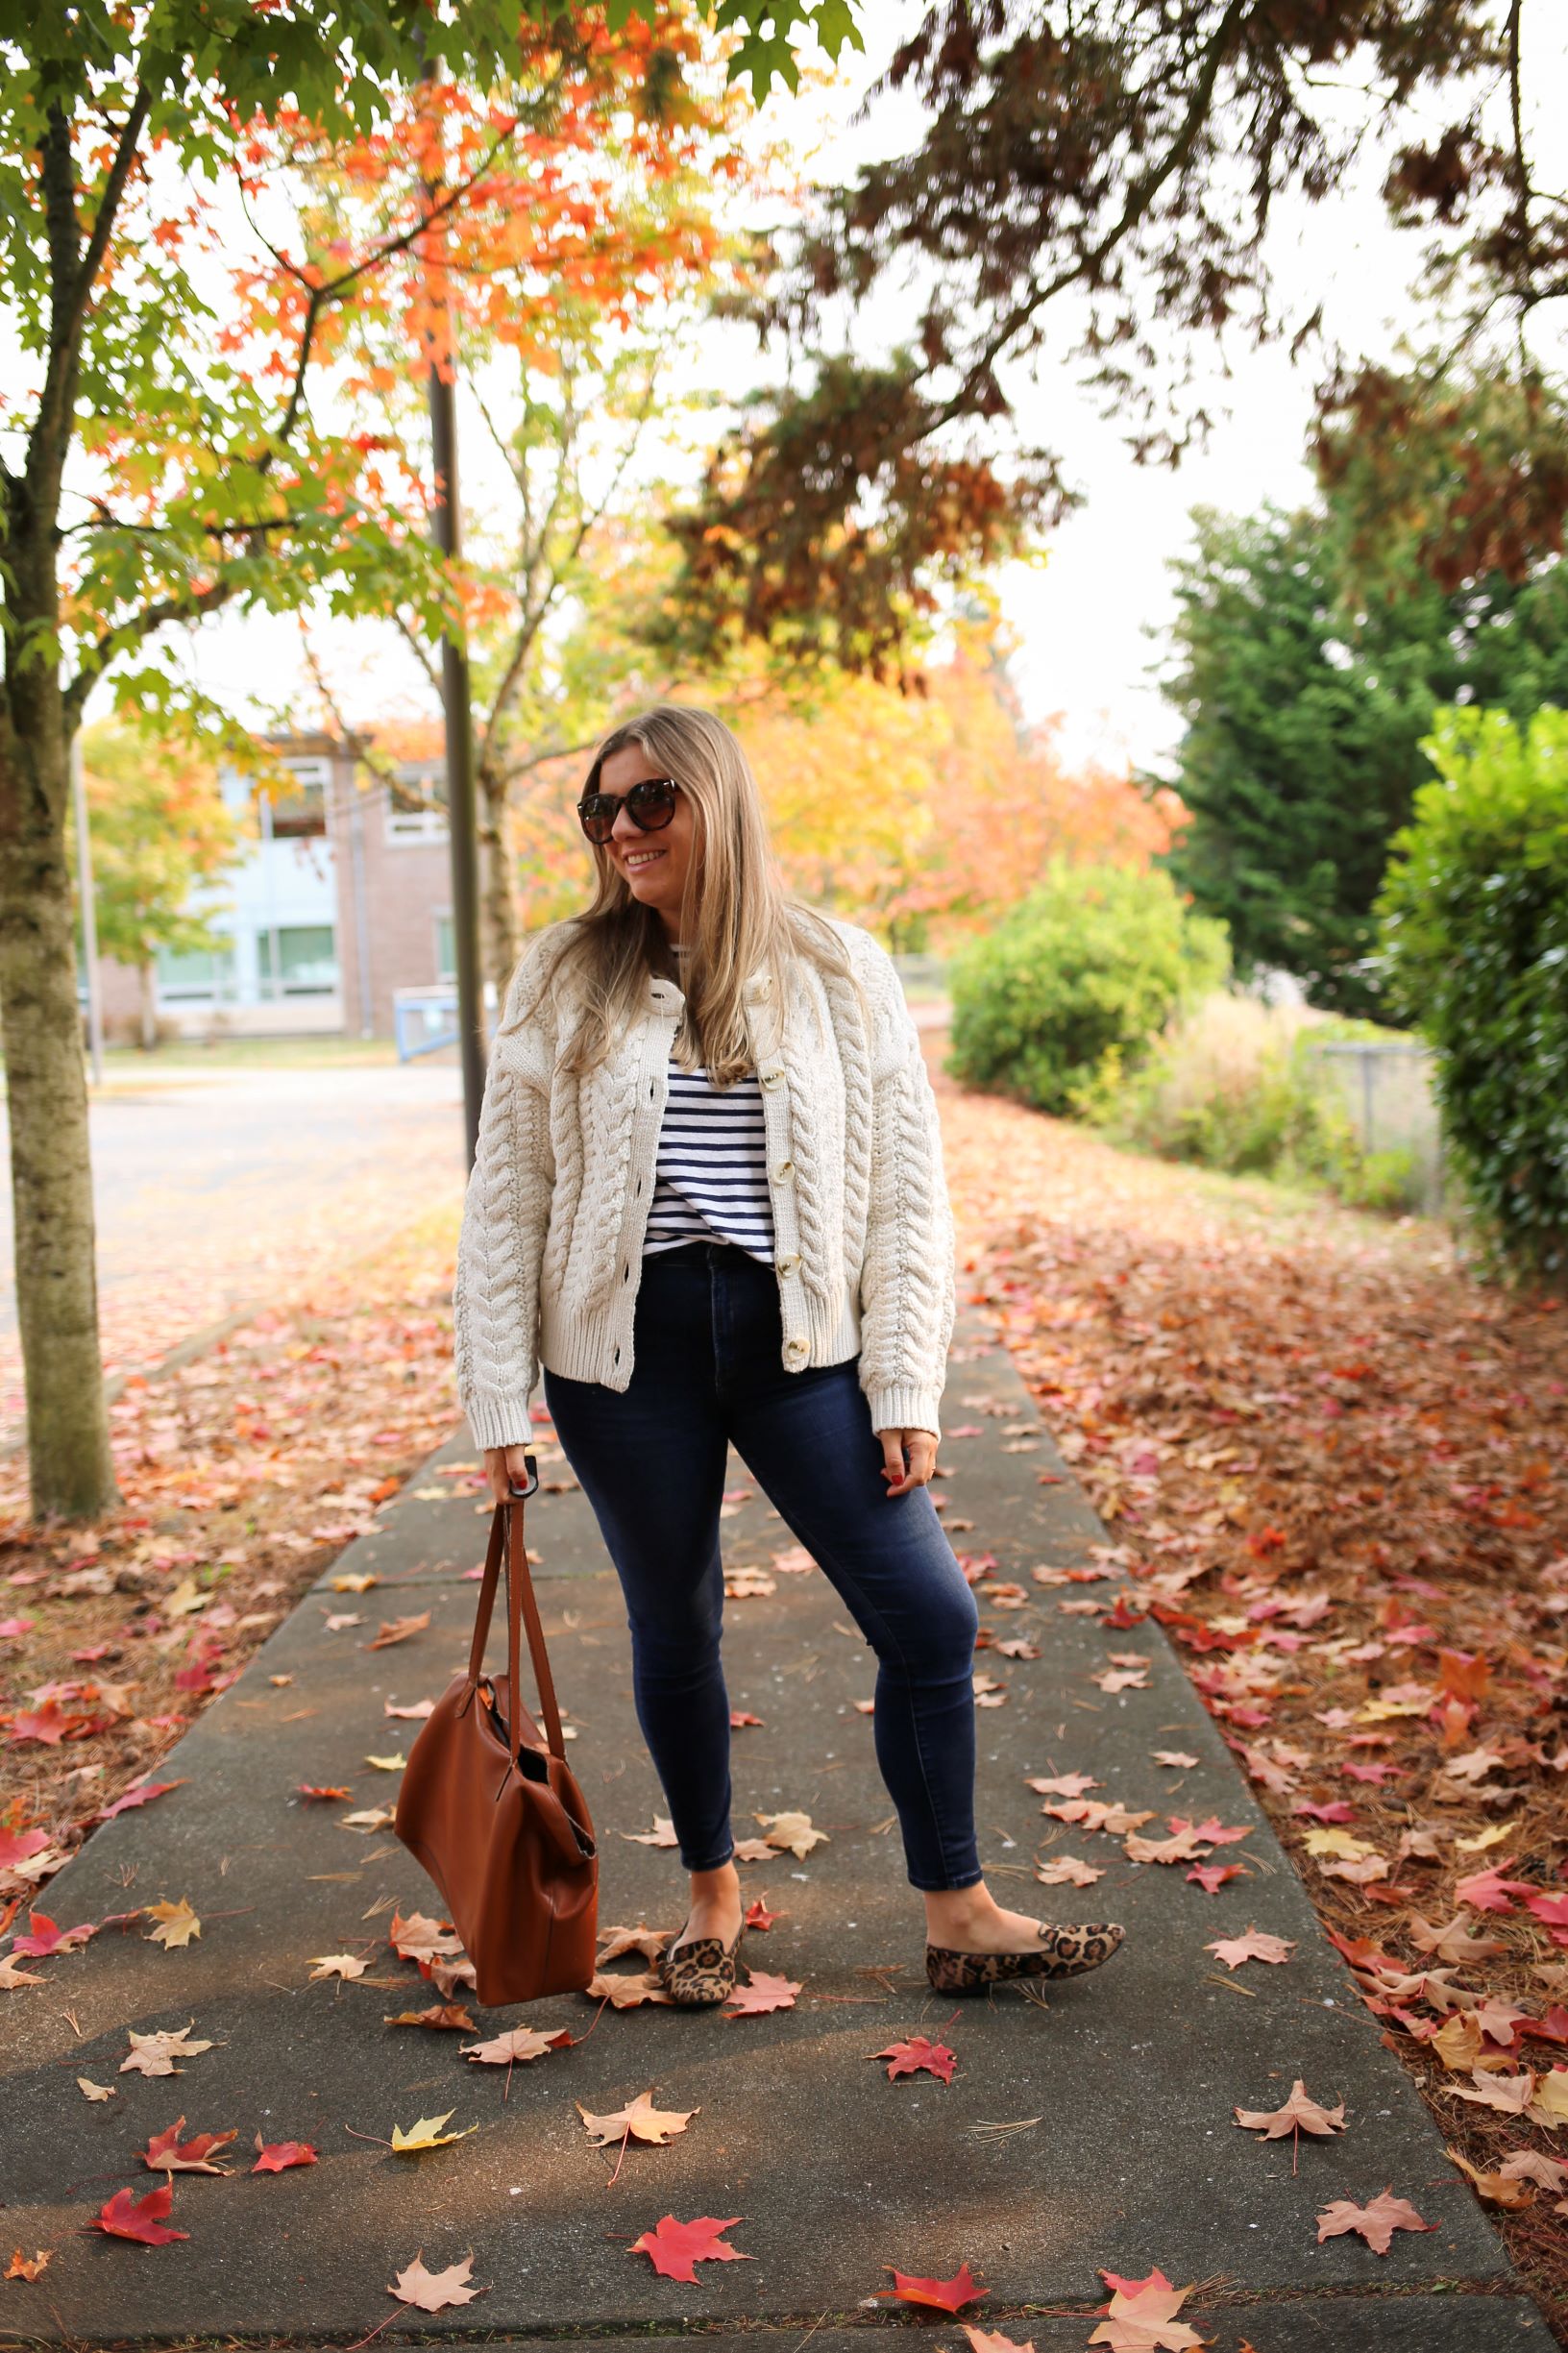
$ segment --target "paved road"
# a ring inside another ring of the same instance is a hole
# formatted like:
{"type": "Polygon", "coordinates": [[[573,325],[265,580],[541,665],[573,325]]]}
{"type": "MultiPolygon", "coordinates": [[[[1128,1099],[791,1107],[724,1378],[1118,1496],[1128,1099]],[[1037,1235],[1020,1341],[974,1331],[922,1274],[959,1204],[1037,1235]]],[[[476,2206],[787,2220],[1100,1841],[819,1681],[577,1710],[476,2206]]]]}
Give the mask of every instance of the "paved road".
{"type": "MultiPolygon", "coordinates": [[[[105,1363],[111,1371],[151,1361],[227,1313],[281,1288],[294,1293],[320,1267],[373,1249],[410,1218],[459,1196],[464,1166],[459,1074],[455,1067],[414,1066],[218,1073],[104,1092],[90,1107],[105,1363]]],[[[13,1421],[21,1405],[9,1186],[0,1186],[0,1420],[13,1421]]]]}

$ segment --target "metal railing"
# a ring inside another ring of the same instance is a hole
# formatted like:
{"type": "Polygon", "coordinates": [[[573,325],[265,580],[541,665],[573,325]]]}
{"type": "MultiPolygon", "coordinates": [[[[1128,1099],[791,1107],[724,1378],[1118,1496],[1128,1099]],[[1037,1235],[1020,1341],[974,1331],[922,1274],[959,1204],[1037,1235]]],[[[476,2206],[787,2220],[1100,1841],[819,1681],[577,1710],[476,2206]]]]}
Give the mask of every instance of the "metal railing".
{"type": "Polygon", "coordinates": [[[1423,1045],[1407,1042],[1353,1040],[1305,1043],[1302,1049],[1309,1062],[1317,1064],[1342,1103],[1364,1154],[1402,1152],[1409,1156],[1412,1196],[1424,1214],[1441,1214],[1444,1203],[1443,1143],[1439,1114],[1431,1080],[1431,1052],[1423,1045]]]}

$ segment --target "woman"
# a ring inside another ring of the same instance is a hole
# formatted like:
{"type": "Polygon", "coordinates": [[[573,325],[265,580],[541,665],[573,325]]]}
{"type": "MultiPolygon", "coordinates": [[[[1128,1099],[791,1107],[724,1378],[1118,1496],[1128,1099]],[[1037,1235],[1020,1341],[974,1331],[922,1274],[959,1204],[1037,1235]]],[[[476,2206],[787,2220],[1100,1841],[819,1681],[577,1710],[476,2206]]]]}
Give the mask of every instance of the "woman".
{"type": "Polygon", "coordinates": [[[874,1753],[898,1815],[908,1879],[924,1897],[929,1981],[942,1993],[978,1992],[1006,1978],[1074,1973],[1108,1958],[1123,1936],[1119,1924],[1056,1927],[998,1906],[983,1882],[974,1834],[973,1603],[929,1496],[954,1304],[953,1233],[934,1098],[895,969],[867,931],[787,899],[775,869],[757,786],[737,739],[706,711],[663,703],[616,728],[599,748],[577,808],[598,870],[592,905],[531,942],[514,974],[492,1053],[475,1165],[466,1193],[454,1305],[457,1388],[498,1500],[523,1473],[530,1391],[542,1363],[545,1403],[621,1579],[631,1634],[635,1704],[690,1876],[690,1915],[655,1966],[675,2003],[718,2004],[733,1991],[744,1912],[730,1827],[729,1705],[721,1665],[720,1506],[730,1442],[840,1594],[876,1654],[874,1753]]]}

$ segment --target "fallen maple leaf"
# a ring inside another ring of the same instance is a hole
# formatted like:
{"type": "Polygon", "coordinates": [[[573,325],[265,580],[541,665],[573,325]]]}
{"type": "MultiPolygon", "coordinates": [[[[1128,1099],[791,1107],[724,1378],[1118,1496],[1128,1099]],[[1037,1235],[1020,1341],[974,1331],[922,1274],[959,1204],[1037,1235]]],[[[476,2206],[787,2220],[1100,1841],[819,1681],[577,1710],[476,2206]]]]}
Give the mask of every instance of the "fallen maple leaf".
{"type": "Polygon", "coordinates": [[[149,2246],[189,2237],[188,2233],[163,2224],[161,2218],[171,2211],[172,2192],[167,2181],[137,2201],[130,2189],[122,2189],[105,2203],[86,2227],[97,2227],[110,2235],[130,2239],[149,2246]]]}
{"type": "Polygon", "coordinates": [[[1275,2111],[1244,2111],[1237,2107],[1234,2112],[1237,2123],[1248,2128],[1261,2130],[1264,2139],[1280,2138],[1288,2132],[1304,2130],[1316,2135],[1325,2135],[1344,2129],[1344,2107],[1342,2102],[1332,2110],[1326,2108],[1309,2096],[1303,2079],[1294,2081],[1289,2097],[1275,2111]]]}
{"type": "Polygon", "coordinates": [[[707,2260],[754,2260],[723,2242],[720,2235],[744,2218],[720,2218],[702,2216],[685,2223],[667,2214],[651,2231],[646,2231],[631,2243],[630,2252],[645,2252],[661,2276],[695,2285],[695,2263],[707,2260]]]}
{"type": "Polygon", "coordinates": [[[362,1647],[371,1649],[390,1646],[406,1640],[416,1633],[429,1628],[432,1613],[428,1609],[422,1613],[404,1616],[389,1622],[383,1621],[377,1635],[362,1647]]]}
{"type": "Polygon", "coordinates": [[[1200,1884],[1208,1894],[1213,1895],[1233,1876],[1247,1875],[1243,1866],[1237,1864],[1199,1864],[1186,1873],[1187,1879],[1200,1884]]]}
{"type": "Polygon", "coordinates": [[[296,1793],[307,1800],[324,1802],[348,1800],[352,1793],[348,1786],[298,1784],[296,1793]]]}
{"type": "Polygon", "coordinates": [[[1534,2189],[1531,2183],[1516,2174],[1484,2171],[1477,2169],[1456,2148],[1447,2145],[1445,2153],[1470,2179],[1478,2194],[1488,2201],[1506,2208],[1517,2209],[1533,2202],[1534,2189]]]}
{"type": "Polygon", "coordinates": [[[1104,2344],[1114,2353],[1182,2353],[1213,2341],[1201,2339],[1190,2326],[1175,2317],[1192,2287],[1176,2289],[1157,2267],[1141,2281],[1129,2281],[1102,2269],[1101,2276],[1114,2291],[1104,2318],[1089,2340],[1090,2345],[1104,2344]]]}
{"type": "Polygon", "coordinates": [[[1335,2200],[1317,2216],[1319,2244],[1332,2236],[1352,2232],[1360,2233],[1375,2253],[1386,2254],[1395,2230],[1427,2231],[1437,2226],[1426,2223],[1406,2200],[1395,2198],[1387,2189],[1362,2208],[1348,2200],[1335,2200]]]}
{"type": "Polygon", "coordinates": [[[1038,1881],[1046,1885],[1070,1884],[1082,1887],[1093,1884],[1104,1873],[1102,1868],[1093,1867],[1077,1856],[1052,1856],[1044,1864],[1037,1863],[1034,1875],[1038,1881]]]}
{"type": "Polygon", "coordinates": [[[621,1833],[622,1837],[632,1843],[638,1843],[662,1849],[678,1847],[678,1839],[672,1820],[654,1814],[652,1830],[643,1833],[621,1833]]]}
{"type": "Polygon", "coordinates": [[[1442,1927],[1435,1926],[1417,1911],[1411,1916],[1408,1931],[1409,1941],[1421,1953],[1437,1953],[1444,1961],[1458,1963],[1504,1953],[1507,1949],[1502,1940],[1489,1936],[1475,1937],[1469,1934],[1469,1919],[1462,1911],[1442,1927]]]}
{"type": "Polygon", "coordinates": [[[395,2124],[390,2145],[397,2152],[413,2152],[447,2145],[479,2129],[478,2123],[455,2133],[446,2134],[439,2130],[455,2111],[449,2111],[438,2117],[419,2119],[406,2132],[395,2124]]]}
{"type": "Polygon", "coordinates": [[[460,2004],[450,2001],[430,2005],[420,2011],[407,2010],[395,2014],[383,2014],[383,2022],[398,2025],[415,2026],[434,2031],[459,2030],[473,2032],[477,2030],[472,2015],[460,2004]]]}
{"type": "Polygon", "coordinates": [[[84,1923],[62,1930],[55,1920],[34,1907],[30,1907],[30,1931],[14,1933],[10,1957],[44,1957],[80,1947],[97,1932],[97,1924],[84,1923]]]}
{"type": "Polygon", "coordinates": [[[1000,2333],[982,2330],[970,2324],[960,2323],[965,2335],[968,2341],[973,2353],[1036,2353],[1033,2341],[1026,2341],[1021,2344],[1000,2333]]]}
{"type": "Polygon", "coordinates": [[[313,2145],[293,2141],[277,2144],[264,2144],[258,2131],[254,2138],[258,2154],[251,2171],[280,2172],[295,2166],[318,2163],[317,2153],[313,2145]]]}
{"type": "Polygon", "coordinates": [[[807,1814],[797,1811],[788,1811],[772,1815],[755,1814],[753,1818],[764,1827],[767,1847],[774,1850],[791,1851],[802,1860],[820,1844],[828,1843],[827,1834],[816,1829],[807,1814]]]}
{"type": "Polygon", "coordinates": [[[567,2029],[547,2032],[527,2027],[518,2027],[478,2044],[461,2047],[463,2055],[480,2064],[507,2064],[531,2062],[551,2049],[571,2047],[575,2039],[567,2029]]]}
{"type": "Polygon", "coordinates": [[[576,2103],[591,2141],[600,2147],[625,2138],[653,2145],[664,2145],[676,2135],[684,2131],[698,2109],[686,2112],[659,2111],[653,2107],[651,2092],[639,2094],[619,2111],[598,2115],[587,2110],[580,2101],[576,2103]]]}
{"type": "Polygon", "coordinates": [[[52,2258],[53,2250],[37,2250],[32,2259],[25,2257],[21,2248],[17,2246],[0,2278],[18,2278],[31,2282],[36,2281],[52,2258]]]}
{"type": "Polygon", "coordinates": [[[142,1907],[159,1923],[151,1932],[147,1941],[158,1941],[168,1949],[184,1947],[201,1933],[201,1922],[186,1899],[183,1898],[177,1902],[160,1901],[142,1907]]]}
{"type": "Polygon", "coordinates": [[[892,2265],[882,2267],[893,2273],[894,2289],[877,2292],[880,2295],[919,2306],[955,2313],[966,2303],[981,2299],[990,2292],[976,2286],[966,2261],[949,2280],[904,2274],[892,2265]]]}
{"type": "Polygon", "coordinates": [[[1175,1769],[1190,1769],[1198,1766],[1201,1760],[1195,1755],[1183,1752],[1163,1750],[1151,1752],[1155,1761],[1164,1766],[1175,1769]]]}
{"type": "Polygon", "coordinates": [[[142,2034],[127,2028],[133,2047],[130,2053],[122,2062],[119,2071],[139,2071],[147,2075],[161,2075],[184,2071],[175,2065],[176,2060],[209,2049],[212,2046],[209,2040],[190,2040],[194,2021],[184,2029],[162,2030],[142,2034]]]}
{"type": "Polygon", "coordinates": [[[341,1979],[355,1980],[363,1974],[368,1965],[365,1959],[352,1954],[340,1953],[311,1957],[310,1982],[335,1975],[341,1979]]]}
{"type": "Polygon", "coordinates": [[[424,2264],[422,2248],[414,2261],[398,2273],[396,2283],[386,2291],[404,2303],[433,2313],[452,2305],[465,2304],[483,2292],[469,2285],[473,2263],[472,2255],[439,2273],[431,2273],[424,2264]]]}
{"type": "Polygon", "coordinates": [[[0,1956],[0,1990],[12,1990],[25,1986],[43,1986],[49,1981],[41,1975],[21,1970],[11,1955],[0,1956]]]}
{"type": "Polygon", "coordinates": [[[596,1972],[584,1991],[589,1999],[607,2000],[618,2010],[652,2003],[671,2004],[672,1997],[655,1976],[646,1972],[635,1974],[596,1972]]]}
{"type": "Polygon", "coordinates": [[[886,2072],[890,2080],[922,2071],[928,2072],[945,2083],[951,2083],[956,2059],[954,2052],[943,2045],[934,2044],[921,2035],[898,2042],[870,2056],[874,2059],[891,2061],[886,2072]]]}
{"type": "Polygon", "coordinates": [[[1214,1941],[1204,1947],[1233,1970],[1250,1958],[1277,1964],[1286,1963],[1295,1942],[1264,1932],[1258,1932],[1250,1925],[1243,1937],[1214,1941]]]}
{"type": "Polygon", "coordinates": [[[76,2078],[80,2090],[90,2102],[102,2101],[118,2096],[117,2087],[100,2085],[86,2076],[76,2078]]]}
{"type": "Polygon", "coordinates": [[[174,2125],[151,2137],[146,2148],[140,2152],[146,2165],[153,2169],[201,2171],[225,2175],[232,2169],[209,2162],[212,2152],[237,2139],[237,2129],[196,2135],[181,2147],[178,2136],[186,2123],[183,2114],[174,2125]]]}
{"type": "Polygon", "coordinates": [[[617,1924],[598,1931],[597,1964],[600,1969],[607,1963],[635,1950],[649,1962],[655,1960],[675,1932],[672,1930],[653,1930],[640,1923],[635,1929],[617,1924]]]}
{"type": "Polygon", "coordinates": [[[765,1973],[749,1973],[746,1983],[737,1983],[724,2007],[726,2015],[733,2017],[759,2015],[795,2006],[795,1998],[801,1989],[801,1985],[783,1976],[765,1973]]]}
{"type": "Polygon", "coordinates": [[[745,1914],[745,1925],[748,1928],[760,1931],[768,1931],[781,1915],[768,1910],[763,1897],[754,1899],[745,1914]]]}

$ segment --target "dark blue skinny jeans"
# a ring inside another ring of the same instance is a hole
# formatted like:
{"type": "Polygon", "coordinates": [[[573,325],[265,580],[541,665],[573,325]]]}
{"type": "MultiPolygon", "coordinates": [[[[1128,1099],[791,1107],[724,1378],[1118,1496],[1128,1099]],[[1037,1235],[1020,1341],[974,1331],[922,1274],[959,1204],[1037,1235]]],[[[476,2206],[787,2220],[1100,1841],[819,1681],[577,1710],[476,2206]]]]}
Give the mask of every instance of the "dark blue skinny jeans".
{"type": "Polygon", "coordinates": [[[731,1244],[698,1241],[645,1258],[634,1312],[633,1371],[625,1391],[544,1372],[544,1394],[563,1450],[591,1505],[623,1586],[631,1638],[635,1705],[689,1872],[720,1867],[732,1855],[729,1703],[720,1660],[723,1590],[719,1524],[727,1449],[731,1441],[795,1536],[811,1551],[877,1655],[873,1728],[876,1761],[898,1815],[909,1881],[922,1891],[969,1887],[981,1877],[974,1826],[975,1722],[971,1677],[978,1610],[924,1485],[890,1499],[856,1358],[828,1367],[785,1371],[775,1271],[731,1244]]]}

